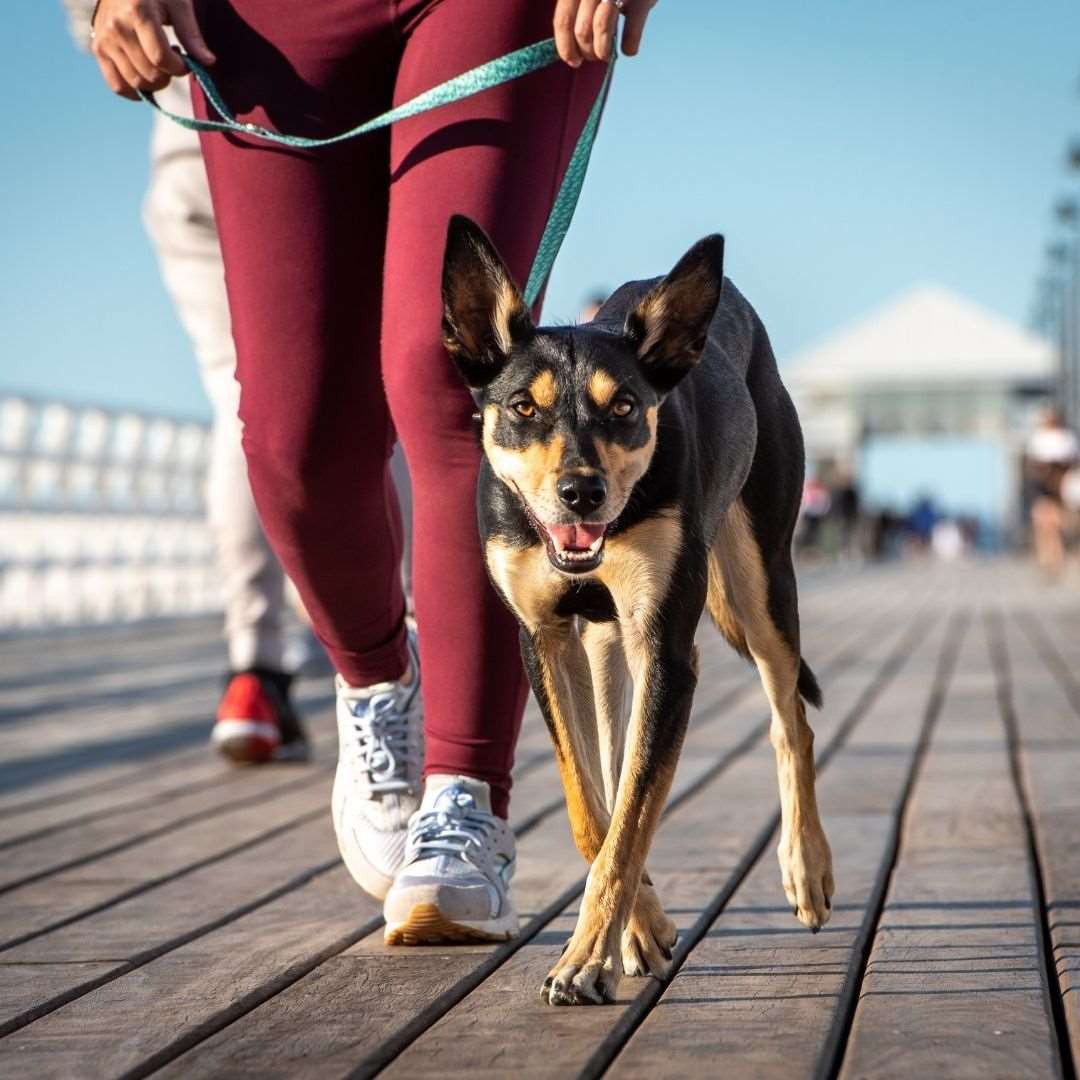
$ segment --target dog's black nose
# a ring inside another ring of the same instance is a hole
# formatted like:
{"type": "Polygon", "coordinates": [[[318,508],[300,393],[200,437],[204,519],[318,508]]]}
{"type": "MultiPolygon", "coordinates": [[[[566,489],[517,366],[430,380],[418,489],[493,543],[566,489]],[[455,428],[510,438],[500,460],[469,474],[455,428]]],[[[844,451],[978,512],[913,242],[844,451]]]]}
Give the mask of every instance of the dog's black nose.
{"type": "Polygon", "coordinates": [[[556,489],[560,500],[570,509],[582,514],[589,513],[602,505],[606,498],[606,483],[603,477],[595,474],[565,474],[557,480],[556,489]]]}

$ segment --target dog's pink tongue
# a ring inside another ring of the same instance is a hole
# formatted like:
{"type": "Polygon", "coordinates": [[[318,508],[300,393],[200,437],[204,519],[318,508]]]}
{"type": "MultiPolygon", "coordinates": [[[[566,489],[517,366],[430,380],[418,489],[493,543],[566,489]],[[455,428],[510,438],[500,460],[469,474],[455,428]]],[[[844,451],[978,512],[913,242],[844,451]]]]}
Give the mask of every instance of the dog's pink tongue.
{"type": "Polygon", "coordinates": [[[559,548],[566,550],[588,550],[596,540],[604,534],[606,526],[601,524],[588,524],[581,523],[566,525],[551,525],[545,526],[559,548]]]}

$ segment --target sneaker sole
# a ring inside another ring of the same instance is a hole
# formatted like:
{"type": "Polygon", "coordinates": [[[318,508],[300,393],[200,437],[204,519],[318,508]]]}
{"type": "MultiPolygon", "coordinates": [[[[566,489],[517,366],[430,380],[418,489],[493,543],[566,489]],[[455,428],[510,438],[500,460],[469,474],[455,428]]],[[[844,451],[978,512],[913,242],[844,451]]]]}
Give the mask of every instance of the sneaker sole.
{"type": "Polygon", "coordinates": [[[280,735],[275,725],[259,721],[237,720],[220,720],[215,724],[211,734],[211,745],[221,755],[237,764],[259,764],[271,761],[281,746],[280,735]]]}
{"type": "Polygon", "coordinates": [[[421,903],[413,906],[404,922],[388,924],[384,932],[384,943],[389,946],[412,946],[434,944],[462,944],[480,942],[500,942],[509,940],[517,935],[516,920],[514,916],[515,929],[498,927],[499,920],[483,923],[457,922],[447,919],[434,903],[421,903]]]}

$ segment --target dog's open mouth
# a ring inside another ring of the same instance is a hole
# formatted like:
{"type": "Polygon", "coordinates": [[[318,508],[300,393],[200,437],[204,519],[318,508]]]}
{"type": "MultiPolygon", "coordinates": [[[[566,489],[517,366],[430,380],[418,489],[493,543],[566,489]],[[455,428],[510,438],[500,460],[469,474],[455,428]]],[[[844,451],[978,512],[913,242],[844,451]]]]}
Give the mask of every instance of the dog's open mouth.
{"type": "Polygon", "coordinates": [[[581,523],[557,525],[547,525],[536,521],[536,525],[545,544],[549,560],[556,569],[569,573],[584,573],[596,569],[602,561],[607,524],[581,523]]]}

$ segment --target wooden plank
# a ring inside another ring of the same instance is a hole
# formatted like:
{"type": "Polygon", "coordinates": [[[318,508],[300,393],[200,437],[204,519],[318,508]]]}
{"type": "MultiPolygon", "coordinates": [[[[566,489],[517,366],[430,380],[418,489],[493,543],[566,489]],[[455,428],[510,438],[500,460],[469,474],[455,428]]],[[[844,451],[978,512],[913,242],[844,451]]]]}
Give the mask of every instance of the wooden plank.
{"type": "Polygon", "coordinates": [[[87,1062],[92,1062],[92,1076],[125,1075],[137,1062],[152,1067],[146,1058],[157,1048],[170,1042],[179,1031],[197,1029],[199,1018],[220,1015],[226,1002],[242,1011],[246,994],[272,991],[274,979],[286,980],[320,957],[339,951],[372,926],[373,903],[362,898],[344,868],[338,867],[318,877],[280,901],[262,906],[246,917],[228,924],[225,940],[213,933],[103,986],[0,1041],[0,1072],[44,1078],[86,1075],[87,1062]]]}
{"type": "MultiPolygon", "coordinates": [[[[294,830],[286,829],[237,851],[234,855],[121,901],[0,954],[0,972],[5,962],[53,964],[57,958],[86,960],[106,956],[117,958],[100,978],[115,977],[246,914],[246,910],[275,900],[274,892],[291,891],[313,873],[323,872],[338,862],[333,832],[319,808],[294,830]]],[[[515,806],[518,828],[526,828],[562,809],[553,757],[549,750],[541,767],[527,770],[516,791],[515,806]]],[[[42,989],[24,979],[20,996],[7,1017],[0,1016],[0,1032],[23,1024],[94,988],[93,983],[77,982],[54,991],[55,978],[42,989]]],[[[328,785],[316,799],[328,800],[328,785]]]]}
{"type": "MultiPolygon", "coordinates": [[[[647,979],[623,979],[617,1005],[600,1009],[553,1009],[540,1001],[539,988],[573,928],[577,914],[576,901],[486,982],[397,1057],[385,1072],[390,1078],[445,1075],[461,1068],[487,1075],[577,1075],[639,996],[649,994],[657,984],[647,979]],[[529,1034],[541,1025],[554,1034],[542,1058],[535,1056],[529,1034]]],[[[715,783],[679,808],[662,823],[648,865],[664,904],[686,940],[712,919],[708,906],[729,894],[765,850],[778,813],[773,752],[764,738],[715,783]]],[[[868,623],[857,626],[864,648],[857,662],[841,676],[826,679],[829,707],[816,719],[819,753],[847,730],[870,700],[890,656],[899,664],[909,649],[901,632],[910,628],[898,619],[888,635],[867,635],[868,623]]],[[[785,904],[775,863],[771,869],[771,904],[785,904]]]]}
{"type": "Polygon", "coordinates": [[[1019,738],[1019,753],[1038,849],[1054,971],[1057,979],[1056,995],[1060,1012],[1059,1038],[1068,1039],[1073,1065],[1080,1060],[1080,848],[1077,844],[1080,816],[1080,688],[1074,679],[1080,657],[1075,638],[1051,637],[1044,621],[1031,612],[1020,620],[1008,620],[1005,629],[1011,695],[1019,738]]]}
{"type": "Polygon", "coordinates": [[[116,655],[118,650],[123,650],[134,636],[147,647],[167,649],[185,641],[219,640],[221,633],[221,617],[192,617],[109,624],[104,626],[81,626],[0,634],[0,678],[19,678],[28,672],[61,668],[65,663],[83,661],[116,655]]]}
{"type": "Polygon", "coordinates": [[[204,684],[218,685],[226,666],[222,656],[202,648],[173,651],[165,658],[153,662],[141,657],[142,662],[130,669],[106,660],[93,674],[52,681],[42,678],[23,688],[4,690],[0,695],[0,746],[17,745],[17,736],[24,738],[31,722],[46,720],[54,727],[59,720],[142,697],[167,700],[171,694],[204,684]]]}
{"type": "Polygon", "coordinates": [[[35,842],[9,847],[0,861],[0,896],[33,883],[93,863],[109,855],[154,841],[168,845],[170,834],[196,824],[210,821],[216,816],[259,808],[266,802],[283,798],[291,792],[314,785],[324,791],[331,770],[327,764],[302,768],[275,767],[258,770],[237,770],[229,784],[180,793],[169,799],[155,801],[113,816],[83,824],[80,828],[50,834],[35,842]]]}
{"type": "MultiPolygon", "coordinates": [[[[216,702],[216,690],[208,685],[179,705],[179,726],[166,724],[170,712],[134,703],[131,708],[139,711],[146,739],[138,731],[114,740],[106,736],[96,741],[82,739],[82,725],[76,725],[77,737],[69,733],[66,742],[10,769],[7,778],[15,780],[0,796],[0,843],[17,837],[76,815],[84,808],[89,814],[109,807],[113,798],[123,802],[130,792],[174,789],[188,781],[198,782],[212,776],[228,777],[236,772],[207,748],[216,702]]],[[[297,702],[306,719],[311,722],[317,745],[326,741],[326,710],[331,701],[323,682],[301,685],[297,702]]]]}
{"type": "Polygon", "coordinates": [[[845,993],[861,969],[864,948],[873,928],[878,896],[891,864],[897,821],[928,712],[933,709],[948,670],[941,662],[943,639],[957,632],[951,622],[941,619],[918,643],[901,670],[869,708],[852,735],[818,775],[821,809],[833,851],[838,892],[832,918],[818,937],[798,928],[777,889],[773,834],[765,854],[736,892],[605,1074],[617,1077],[695,1072],[695,1062],[708,1061],[717,1074],[731,1079],[826,1075],[830,1044],[838,1023],[842,1023],[845,993]]]}
{"type": "MultiPolygon", "coordinates": [[[[293,902],[288,897],[310,879],[338,866],[335,838],[321,813],[307,822],[250,844],[223,863],[209,865],[0,954],[0,981],[5,987],[0,1023],[0,1034],[14,1030],[90,991],[99,982],[117,977],[282,897],[285,909],[293,902]]],[[[360,895],[349,908],[350,916],[377,914],[377,905],[360,895]]]]}
{"type": "MultiPolygon", "coordinates": [[[[363,1048],[374,1048],[382,1038],[392,1037],[426,1008],[437,1008],[441,997],[485,963],[497,962],[508,949],[424,949],[403,953],[382,948],[380,933],[365,937],[346,953],[327,961],[258,1009],[199,1045],[164,1070],[185,1076],[254,1074],[313,1075],[348,1068],[363,1048]],[[334,997],[333,986],[350,986],[349,997],[334,997]],[[285,1018],[305,1015],[302,1031],[285,1018]],[[403,967],[411,974],[406,982],[402,977],[403,967]]],[[[518,844],[518,865],[522,867],[515,882],[515,894],[527,923],[541,928],[562,894],[580,887],[582,865],[572,846],[561,814],[544,820],[518,844]]],[[[740,716],[725,717],[725,724],[699,724],[693,729],[700,753],[691,753],[679,778],[688,789],[715,764],[716,748],[729,746],[746,732],[761,731],[761,704],[757,701],[740,716]],[[703,746],[715,739],[713,756],[704,753],[703,746]]],[[[173,1054],[183,1048],[182,1043],[159,1053],[173,1054]]]]}
{"type": "Polygon", "coordinates": [[[0,959],[5,959],[4,952],[22,942],[154,887],[253,843],[274,830],[287,829],[317,815],[325,814],[329,798],[329,779],[324,772],[313,778],[313,783],[263,805],[257,815],[243,807],[172,833],[167,841],[150,840],[13,891],[5,897],[3,907],[5,937],[0,943],[0,959]]]}
{"type": "Polygon", "coordinates": [[[1010,769],[1004,725],[998,711],[994,675],[983,634],[968,635],[951,694],[937,726],[913,796],[901,846],[862,988],[840,1077],[846,1078],[942,1075],[983,1080],[988,1076],[1058,1076],[1060,1070],[1039,943],[1039,915],[1031,883],[1026,836],[1010,769]]]}
{"type": "MultiPolygon", "coordinates": [[[[200,874],[210,875],[215,868],[210,866],[204,871],[193,871],[190,879],[182,878],[167,885],[161,886],[152,893],[145,893],[101,912],[96,916],[91,917],[91,921],[76,923],[65,930],[58,930],[44,938],[36,939],[39,943],[44,942],[54,944],[66,934],[70,937],[69,947],[87,939],[87,930],[92,941],[99,944],[104,940],[109,940],[108,933],[102,938],[98,932],[100,921],[106,919],[112,914],[118,916],[113,928],[123,924],[130,929],[141,927],[143,921],[138,916],[138,912],[131,912],[131,906],[158,900],[170,889],[179,889],[185,884],[193,884],[200,874]],[[95,919],[99,925],[90,925],[95,919]]],[[[7,954],[10,959],[18,959],[21,951],[31,949],[34,943],[30,942],[11,951],[7,954]]],[[[195,894],[213,891],[213,887],[202,886],[195,894]]],[[[17,966],[23,969],[34,966],[29,962],[17,966]]],[[[70,960],[67,966],[74,967],[78,965],[70,960]]],[[[544,783],[550,783],[554,778],[549,776],[544,783]]],[[[252,865],[267,865],[265,858],[260,863],[252,865]]],[[[244,853],[240,853],[232,859],[242,858],[244,853]]],[[[166,904],[166,913],[169,914],[169,908],[166,904]]],[[[516,802],[520,803],[520,793],[516,802]]],[[[12,965],[13,971],[16,965],[12,965]]]]}

